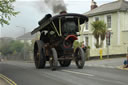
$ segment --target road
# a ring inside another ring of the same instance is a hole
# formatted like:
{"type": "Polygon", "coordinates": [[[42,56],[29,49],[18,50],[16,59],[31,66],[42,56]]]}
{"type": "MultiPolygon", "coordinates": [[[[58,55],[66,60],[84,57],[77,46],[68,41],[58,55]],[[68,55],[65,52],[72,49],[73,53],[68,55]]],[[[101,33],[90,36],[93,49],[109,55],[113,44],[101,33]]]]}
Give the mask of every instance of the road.
{"type": "Polygon", "coordinates": [[[13,81],[18,85],[127,85],[128,83],[128,71],[126,70],[121,70],[116,68],[118,65],[119,64],[121,64],[123,59],[110,59],[110,60],[92,61],[87,61],[85,66],[84,69],[77,69],[75,65],[73,64],[69,67],[64,68],[60,67],[57,71],[51,71],[48,65],[46,69],[36,69],[33,63],[23,62],[12,61],[0,62],[0,74],[1,74],[9,78],[13,81]],[[117,64],[115,63],[119,63],[117,64]]]}

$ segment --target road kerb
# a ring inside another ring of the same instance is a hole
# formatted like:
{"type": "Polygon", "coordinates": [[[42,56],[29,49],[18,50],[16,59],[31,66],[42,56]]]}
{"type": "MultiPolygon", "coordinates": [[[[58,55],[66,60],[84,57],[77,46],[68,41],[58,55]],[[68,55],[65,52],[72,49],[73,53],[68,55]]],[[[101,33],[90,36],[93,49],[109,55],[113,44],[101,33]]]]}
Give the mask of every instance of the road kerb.
{"type": "Polygon", "coordinates": [[[126,70],[128,70],[128,68],[123,68],[123,66],[118,66],[117,69],[126,70]]]}
{"type": "Polygon", "coordinates": [[[6,81],[9,85],[18,85],[16,83],[9,78],[5,76],[2,74],[0,74],[0,78],[1,78],[6,81]]]}

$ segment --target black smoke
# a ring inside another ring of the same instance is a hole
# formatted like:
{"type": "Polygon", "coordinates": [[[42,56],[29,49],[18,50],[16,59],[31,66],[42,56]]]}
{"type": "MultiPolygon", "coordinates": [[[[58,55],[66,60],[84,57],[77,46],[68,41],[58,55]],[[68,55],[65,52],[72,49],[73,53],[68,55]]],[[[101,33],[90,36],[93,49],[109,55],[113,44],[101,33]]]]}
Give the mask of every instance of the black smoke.
{"type": "Polygon", "coordinates": [[[62,11],[66,11],[67,9],[65,4],[63,0],[44,0],[44,1],[48,6],[48,7],[52,9],[53,13],[58,13],[62,11]]]}

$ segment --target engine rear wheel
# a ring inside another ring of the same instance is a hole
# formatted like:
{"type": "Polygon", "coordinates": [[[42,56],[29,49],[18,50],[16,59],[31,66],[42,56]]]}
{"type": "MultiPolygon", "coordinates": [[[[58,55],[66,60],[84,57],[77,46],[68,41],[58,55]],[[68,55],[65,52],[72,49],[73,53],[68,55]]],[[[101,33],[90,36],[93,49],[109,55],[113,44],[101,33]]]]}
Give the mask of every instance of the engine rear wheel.
{"type": "Polygon", "coordinates": [[[46,60],[45,52],[44,47],[43,49],[44,43],[41,41],[39,40],[35,42],[34,47],[34,57],[35,65],[37,69],[45,68],[46,60]]]}
{"type": "Polygon", "coordinates": [[[82,69],[84,67],[85,61],[85,54],[82,48],[80,47],[78,47],[75,52],[75,60],[76,66],[80,69],[82,69]]]}

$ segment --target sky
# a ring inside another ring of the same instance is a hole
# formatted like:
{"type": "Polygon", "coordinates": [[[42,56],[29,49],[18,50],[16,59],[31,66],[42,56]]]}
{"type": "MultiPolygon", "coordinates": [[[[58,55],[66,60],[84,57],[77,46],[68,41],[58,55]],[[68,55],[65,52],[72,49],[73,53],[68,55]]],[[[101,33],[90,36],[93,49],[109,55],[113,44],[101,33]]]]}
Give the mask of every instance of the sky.
{"type": "MultiPolygon", "coordinates": [[[[15,38],[24,34],[25,33],[30,32],[35,28],[38,26],[38,21],[42,19],[45,15],[45,14],[52,13],[52,12],[48,5],[45,4],[43,0],[16,0],[15,4],[14,2],[15,10],[20,12],[16,17],[12,17],[10,23],[10,25],[4,25],[4,27],[0,27],[0,38],[1,36],[4,37],[11,37],[15,38]]],[[[66,4],[67,12],[72,13],[78,13],[82,14],[90,10],[91,0],[64,0],[65,6],[66,4]]],[[[106,3],[114,1],[117,1],[115,0],[93,0],[98,3],[96,4],[99,6],[106,3]]]]}

